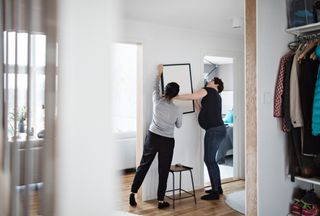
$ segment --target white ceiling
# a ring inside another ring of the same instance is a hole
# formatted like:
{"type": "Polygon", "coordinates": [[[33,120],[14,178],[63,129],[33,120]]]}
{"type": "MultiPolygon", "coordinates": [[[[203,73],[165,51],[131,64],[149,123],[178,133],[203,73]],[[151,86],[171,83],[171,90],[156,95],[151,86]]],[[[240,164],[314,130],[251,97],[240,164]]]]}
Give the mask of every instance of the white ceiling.
{"type": "Polygon", "coordinates": [[[127,19],[145,22],[149,22],[164,25],[182,28],[187,28],[201,31],[205,31],[215,33],[227,33],[239,35],[243,35],[243,27],[239,28],[232,28],[232,23],[233,17],[240,18],[243,23],[244,11],[244,0],[123,0],[124,17],[127,19]]]}

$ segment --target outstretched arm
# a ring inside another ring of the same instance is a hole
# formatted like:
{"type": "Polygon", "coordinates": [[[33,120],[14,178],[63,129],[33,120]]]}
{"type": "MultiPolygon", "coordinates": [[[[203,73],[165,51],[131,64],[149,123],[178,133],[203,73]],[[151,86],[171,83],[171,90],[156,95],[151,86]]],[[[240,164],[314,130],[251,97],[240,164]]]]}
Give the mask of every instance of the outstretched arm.
{"type": "Polygon", "coordinates": [[[159,85],[160,83],[161,76],[163,72],[163,65],[159,64],[157,68],[158,68],[157,75],[154,85],[153,97],[153,101],[155,102],[159,100],[161,98],[159,85]]]}
{"type": "Polygon", "coordinates": [[[181,100],[197,100],[202,98],[206,96],[207,95],[207,91],[205,89],[201,89],[191,94],[184,94],[176,96],[174,99],[181,100]]]}

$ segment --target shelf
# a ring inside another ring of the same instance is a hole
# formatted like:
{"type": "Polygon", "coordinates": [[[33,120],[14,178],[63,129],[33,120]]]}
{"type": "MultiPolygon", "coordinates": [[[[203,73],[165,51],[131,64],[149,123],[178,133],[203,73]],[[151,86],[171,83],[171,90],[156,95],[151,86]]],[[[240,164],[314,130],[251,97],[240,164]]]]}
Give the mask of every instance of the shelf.
{"type": "Polygon", "coordinates": [[[320,22],[316,23],[315,23],[302,26],[286,29],[286,32],[292,34],[299,35],[305,33],[317,31],[320,31],[320,22]]]}
{"type": "Polygon", "coordinates": [[[304,177],[295,176],[295,180],[299,181],[304,182],[310,183],[316,185],[320,185],[320,178],[302,178],[304,177]]]}

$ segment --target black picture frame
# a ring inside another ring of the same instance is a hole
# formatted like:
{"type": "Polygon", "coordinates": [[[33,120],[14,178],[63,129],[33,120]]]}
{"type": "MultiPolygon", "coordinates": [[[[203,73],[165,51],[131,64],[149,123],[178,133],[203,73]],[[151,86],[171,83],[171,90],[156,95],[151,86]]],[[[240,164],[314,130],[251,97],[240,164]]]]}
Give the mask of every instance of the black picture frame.
{"type": "MultiPolygon", "coordinates": [[[[191,71],[191,67],[190,63],[182,63],[178,64],[164,64],[163,67],[163,72],[161,78],[161,84],[162,94],[164,94],[164,90],[167,83],[171,82],[175,82],[179,84],[180,88],[180,90],[179,94],[189,94],[193,93],[192,78],[191,71]]],[[[194,101],[192,100],[188,101],[176,100],[173,102],[182,109],[184,115],[185,114],[196,112],[195,111],[194,101]]]]}

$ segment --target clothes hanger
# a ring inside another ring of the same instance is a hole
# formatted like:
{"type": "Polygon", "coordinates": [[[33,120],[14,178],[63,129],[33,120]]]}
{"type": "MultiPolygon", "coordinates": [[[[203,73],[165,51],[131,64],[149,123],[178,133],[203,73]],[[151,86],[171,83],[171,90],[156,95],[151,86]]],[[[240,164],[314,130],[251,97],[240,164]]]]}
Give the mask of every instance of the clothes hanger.
{"type": "Polygon", "coordinates": [[[310,56],[309,58],[313,60],[317,60],[317,58],[315,52],[316,51],[313,51],[310,56]]]}
{"type": "Polygon", "coordinates": [[[305,59],[307,53],[316,46],[319,41],[319,39],[315,39],[317,40],[314,40],[309,43],[308,44],[302,53],[298,56],[297,60],[300,64],[301,62],[302,61],[300,60],[305,59]]]}
{"type": "Polygon", "coordinates": [[[288,47],[290,50],[295,52],[300,44],[298,40],[296,40],[288,43],[288,47]]]}

